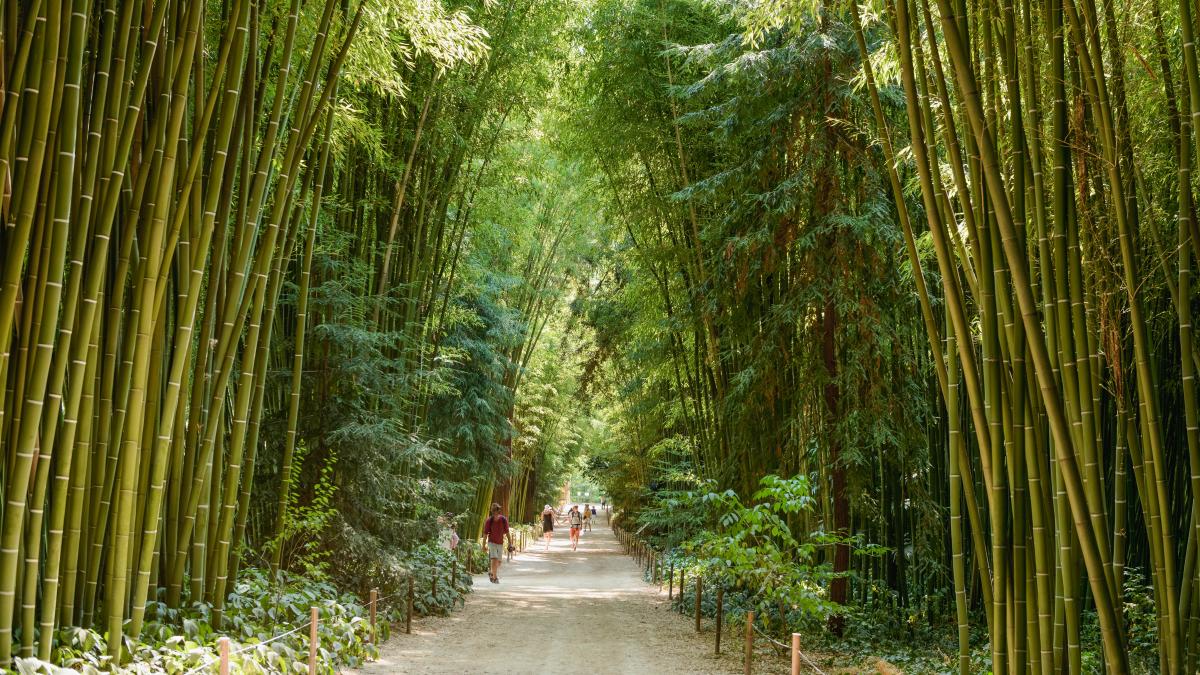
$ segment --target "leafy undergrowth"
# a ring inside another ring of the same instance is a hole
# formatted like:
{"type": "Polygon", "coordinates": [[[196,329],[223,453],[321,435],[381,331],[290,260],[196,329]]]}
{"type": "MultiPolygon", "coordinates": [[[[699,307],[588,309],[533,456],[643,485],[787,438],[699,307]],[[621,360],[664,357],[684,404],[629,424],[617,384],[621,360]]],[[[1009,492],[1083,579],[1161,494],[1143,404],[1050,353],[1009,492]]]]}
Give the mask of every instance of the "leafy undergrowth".
{"type": "MultiPolygon", "coordinates": [[[[845,671],[920,674],[939,674],[956,672],[958,651],[956,630],[953,625],[933,624],[911,617],[907,620],[895,608],[863,609],[855,608],[846,613],[846,634],[841,638],[836,638],[819,623],[809,623],[802,628],[805,645],[821,657],[822,666],[833,672],[845,671]]],[[[987,658],[987,635],[981,630],[972,631],[971,673],[988,673],[990,662],[987,658]]]]}
{"type": "MultiPolygon", "coordinates": [[[[847,614],[847,632],[842,639],[833,638],[818,622],[804,626],[805,644],[828,657],[823,662],[833,669],[859,667],[853,672],[890,672],[885,669],[877,669],[870,664],[883,662],[907,674],[930,675],[955,672],[958,660],[957,630],[951,621],[931,622],[916,615],[905,615],[901,610],[880,607],[876,609],[853,608],[847,614]]],[[[1155,618],[1154,590],[1138,571],[1127,568],[1124,586],[1124,617],[1127,633],[1130,671],[1136,675],[1146,675],[1159,672],[1155,618]]],[[[1078,658],[1081,672],[1098,675],[1105,672],[1099,626],[1095,611],[1082,612],[1081,643],[1078,658]]],[[[985,618],[977,609],[970,612],[970,673],[993,673],[985,618]]]]}
{"type": "MultiPolygon", "coordinates": [[[[757,630],[786,645],[790,631],[801,632],[805,653],[827,674],[872,673],[918,675],[943,675],[957,671],[958,647],[956,626],[944,621],[930,623],[926,617],[911,615],[892,607],[865,608],[852,606],[843,608],[847,632],[839,639],[827,631],[826,616],[803,611],[795,606],[780,614],[778,607],[767,607],[758,596],[751,597],[743,589],[729,588],[722,597],[726,624],[735,636],[744,631],[746,611],[752,609],[758,611],[757,630]]],[[[1148,675],[1159,672],[1153,623],[1153,590],[1143,585],[1141,578],[1133,574],[1126,584],[1125,618],[1128,628],[1131,672],[1137,675],[1148,675]]],[[[1082,673],[1098,675],[1104,672],[1098,624],[1094,611],[1084,611],[1081,632],[1083,638],[1079,658],[1082,673]]],[[[979,612],[972,612],[970,626],[969,673],[993,673],[985,619],[979,612]]],[[[675,565],[677,579],[680,569],[688,569],[686,592],[675,596],[673,608],[688,617],[695,612],[694,587],[691,580],[698,567],[693,559],[681,555],[666,558],[675,565]]],[[[706,617],[716,616],[716,595],[705,590],[700,609],[706,617]]],[[[785,650],[771,648],[762,637],[757,637],[761,653],[774,653],[780,660],[790,658],[785,650]]]]}
{"type": "MultiPolygon", "coordinates": [[[[377,641],[372,644],[368,605],[354,595],[340,591],[331,582],[284,574],[279,583],[272,583],[266,570],[251,568],[242,572],[227,602],[220,630],[213,626],[211,607],[202,603],[175,610],[160,602],[148,602],[144,627],[139,640],[125,639],[126,661],[116,668],[110,659],[106,637],[96,631],[74,627],[59,630],[51,663],[32,659],[16,659],[16,671],[22,675],[84,673],[160,674],[177,675],[214,672],[219,655],[219,638],[231,639],[231,671],[245,675],[306,673],[309,648],[309,624],[311,607],[318,608],[318,673],[331,675],[343,667],[355,667],[379,655],[376,645],[388,639],[393,621],[404,620],[407,602],[407,584],[397,585],[390,598],[383,594],[377,615],[377,641]]],[[[415,581],[413,597],[414,615],[448,614],[471,590],[471,577],[464,573],[452,574],[452,554],[438,547],[421,546],[404,557],[403,564],[415,581]]]]}
{"type": "MultiPolygon", "coordinates": [[[[928,675],[955,672],[958,668],[958,634],[952,605],[948,612],[943,598],[927,598],[907,608],[888,587],[849,575],[859,588],[869,582],[872,600],[839,607],[828,598],[828,587],[835,575],[818,550],[838,540],[821,531],[797,538],[788,525],[788,517],[807,510],[812,503],[809,486],[803,475],[788,479],[764,476],[751,504],[744,503],[733,491],[662,491],[635,523],[639,534],[668,552],[658,554],[660,575],[673,575],[669,585],[680,591],[674,595],[674,609],[690,616],[695,612],[695,579],[702,576],[701,614],[714,618],[717,611],[716,587],[723,587],[722,604],[726,625],[743,631],[748,613],[754,611],[756,631],[784,644],[793,630],[801,634],[806,653],[827,673],[902,673],[928,675]],[[844,636],[835,638],[826,627],[832,615],[844,617],[844,636]],[[653,528],[664,521],[675,526],[656,536],[653,528]]],[[[1126,569],[1124,610],[1129,642],[1131,670],[1136,674],[1157,672],[1154,590],[1138,572],[1126,569]]],[[[969,673],[993,672],[985,618],[974,601],[970,609],[969,673]]],[[[1095,612],[1083,612],[1078,667],[1084,673],[1103,673],[1100,634],[1095,612]]],[[[878,556],[886,549],[853,538],[846,540],[855,556],[878,556]]]]}
{"type": "MultiPolygon", "coordinates": [[[[944,675],[958,671],[958,647],[956,626],[945,621],[929,622],[927,618],[883,605],[874,608],[848,607],[843,609],[846,620],[846,632],[842,638],[834,637],[820,618],[793,613],[787,614],[795,623],[785,626],[777,620],[768,622],[775,639],[785,643],[788,630],[801,632],[805,652],[826,674],[872,673],[918,675],[944,675]]],[[[1159,672],[1153,621],[1153,592],[1135,572],[1127,575],[1125,591],[1125,617],[1129,639],[1130,670],[1136,675],[1148,675],[1159,672]]],[[[1098,623],[1094,611],[1084,611],[1081,632],[1083,639],[1079,655],[1081,673],[1097,675],[1104,672],[1098,623]]],[[[969,673],[993,673],[985,618],[974,610],[970,616],[969,673]]],[[[727,620],[738,633],[744,626],[744,600],[737,592],[726,595],[725,610],[730,613],[727,620]]],[[[689,593],[675,603],[678,610],[691,614],[694,610],[694,597],[689,593]]],[[[701,609],[706,615],[715,612],[715,602],[706,595],[701,609]]],[[[764,645],[763,649],[785,660],[790,658],[785,650],[774,650],[764,645]]]]}

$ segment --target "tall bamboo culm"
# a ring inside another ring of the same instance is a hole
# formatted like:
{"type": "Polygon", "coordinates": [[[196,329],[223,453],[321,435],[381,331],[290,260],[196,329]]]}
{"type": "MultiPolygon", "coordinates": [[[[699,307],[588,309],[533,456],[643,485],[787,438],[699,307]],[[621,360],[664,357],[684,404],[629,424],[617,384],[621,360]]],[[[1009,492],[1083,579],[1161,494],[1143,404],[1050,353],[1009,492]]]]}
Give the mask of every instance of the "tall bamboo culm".
{"type": "Polygon", "coordinates": [[[973,567],[978,574],[994,672],[1082,672],[1081,612],[1092,606],[1099,621],[1105,667],[1111,672],[1129,672],[1128,641],[1122,607],[1130,525],[1146,540],[1145,562],[1157,604],[1159,669],[1163,672],[1190,672],[1198,661],[1195,640],[1200,451],[1195,383],[1196,349],[1191,332],[1195,293],[1189,276],[1197,245],[1191,173],[1197,148],[1190,117],[1200,113],[1200,91],[1189,2],[1165,17],[1157,1],[1141,27],[1142,7],[1088,0],[887,0],[881,22],[864,22],[857,3],[849,3],[879,138],[912,268],[923,283],[922,266],[933,266],[941,288],[917,284],[950,427],[951,544],[960,644],[959,671],[969,672],[969,608],[973,567]],[[880,83],[869,59],[875,49],[897,56],[897,82],[880,83]],[[1182,415],[1170,418],[1159,408],[1164,376],[1181,389],[1182,415]],[[1167,181],[1151,184],[1138,166],[1154,156],[1179,168],[1167,181]],[[899,86],[905,97],[904,115],[891,114],[879,93],[883,84],[899,86]],[[1136,86],[1140,96],[1164,104],[1130,111],[1125,94],[1136,86]],[[1172,54],[1163,23],[1176,20],[1184,47],[1172,54]],[[1158,70],[1140,60],[1127,72],[1126,54],[1155,54],[1158,70]],[[1162,136],[1134,142],[1134,128],[1164,130],[1162,136]],[[1131,487],[1138,497],[1140,517],[1126,515],[1131,487]],[[911,243],[927,238],[933,252],[923,259],[911,243]],[[910,178],[921,188],[915,198],[902,188],[910,178]],[[1173,310],[1154,318],[1147,308],[1165,305],[1173,310]],[[1184,499],[1170,493],[1170,485],[1186,486],[1184,499]],[[1175,349],[1156,349],[1166,339],[1175,349]]]}
{"type": "MultiPolygon", "coordinates": [[[[323,124],[360,14],[342,15],[343,2],[291,3],[282,10],[278,31],[256,2],[233,0],[214,13],[204,3],[58,0],[1,3],[3,91],[0,101],[0,286],[0,478],[0,668],[12,666],[14,655],[49,659],[57,627],[82,624],[114,636],[139,634],[148,598],[164,587],[170,605],[198,599],[212,603],[218,623],[236,556],[250,490],[264,367],[282,281],[308,260],[315,210],[323,124]]],[[[119,661],[124,641],[110,636],[109,651],[119,661]]]]}

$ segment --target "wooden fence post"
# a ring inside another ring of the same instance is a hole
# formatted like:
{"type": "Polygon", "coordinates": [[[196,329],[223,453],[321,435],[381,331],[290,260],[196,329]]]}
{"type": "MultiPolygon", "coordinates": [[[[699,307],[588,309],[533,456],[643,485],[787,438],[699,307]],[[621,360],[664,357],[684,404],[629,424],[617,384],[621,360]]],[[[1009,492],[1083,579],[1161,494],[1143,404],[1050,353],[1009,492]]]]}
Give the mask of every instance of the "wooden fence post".
{"type": "Polygon", "coordinates": [[[680,613],[683,613],[683,596],[685,588],[686,576],[686,567],[680,570],[679,584],[678,588],[679,592],[680,604],[680,613]]]}
{"type": "Polygon", "coordinates": [[[701,632],[701,619],[702,615],[701,611],[702,595],[702,576],[698,574],[696,578],[695,593],[695,628],[696,632],[701,632]]]}
{"type": "Polygon", "coordinates": [[[744,663],[744,671],[745,675],[751,675],[752,671],[753,651],[753,623],[755,615],[753,611],[749,611],[746,615],[745,642],[744,663]]]}
{"type": "Polygon", "coordinates": [[[309,650],[308,669],[309,675],[316,675],[317,671],[318,630],[318,623],[319,619],[318,612],[318,608],[314,606],[311,609],[309,650]]]}
{"type": "Polygon", "coordinates": [[[220,675],[229,675],[230,671],[230,641],[228,637],[221,637],[218,641],[220,661],[219,662],[219,671],[220,675]]]}
{"type": "Polygon", "coordinates": [[[801,658],[800,654],[801,646],[800,641],[801,637],[799,633],[793,633],[791,646],[792,650],[791,659],[791,675],[800,675],[801,669],[801,658]]]}
{"type": "Polygon", "coordinates": [[[376,641],[376,623],[377,609],[378,589],[373,587],[370,592],[370,605],[369,609],[370,625],[370,641],[373,645],[376,641]]]}
{"type": "Polygon", "coordinates": [[[407,598],[406,627],[406,634],[411,634],[412,617],[414,609],[414,576],[410,574],[409,579],[407,598]]]}
{"type": "Polygon", "coordinates": [[[723,596],[724,590],[723,586],[718,586],[716,598],[716,618],[715,616],[716,625],[715,654],[719,656],[723,626],[723,596]]]}
{"type": "Polygon", "coordinates": [[[671,562],[668,578],[668,596],[669,600],[673,600],[674,582],[674,562],[671,562]]]}

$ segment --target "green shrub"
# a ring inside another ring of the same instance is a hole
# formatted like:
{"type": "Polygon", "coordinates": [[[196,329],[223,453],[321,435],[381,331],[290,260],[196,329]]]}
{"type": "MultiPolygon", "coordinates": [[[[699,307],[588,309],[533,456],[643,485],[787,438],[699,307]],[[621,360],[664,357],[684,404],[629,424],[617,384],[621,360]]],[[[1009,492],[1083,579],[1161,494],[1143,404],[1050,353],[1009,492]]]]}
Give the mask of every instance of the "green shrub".
{"type": "MultiPolygon", "coordinates": [[[[800,539],[795,536],[787,519],[810,508],[814,504],[806,477],[783,478],[771,475],[763,478],[751,504],[744,503],[735,491],[677,491],[661,495],[656,506],[645,513],[669,515],[675,522],[712,523],[710,527],[696,527],[690,537],[683,539],[676,534],[672,541],[677,544],[663,560],[668,569],[685,572],[689,582],[701,573],[710,589],[718,585],[725,588],[724,607],[727,614],[737,617],[753,610],[764,623],[783,632],[822,620],[839,608],[827,598],[827,589],[833,574],[830,565],[819,558],[821,548],[843,541],[827,533],[817,532],[800,539]]],[[[876,555],[883,549],[851,540],[858,555],[876,555]]],[[[715,594],[704,594],[702,612],[715,614],[715,594]]],[[[694,611],[694,595],[682,594],[677,602],[688,611],[694,611]]]]}
{"type": "MultiPolygon", "coordinates": [[[[250,675],[306,672],[308,653],[310,608],[318,607],[318,672],[331,675],[341,666],[354,667],[377,655],[377,647],[369,642],[370,630],[367,608],[355,597],[340,592],[329,583],[284,574],[278,583],[270,583],[267,571],[254,568],[243,570],[227,600],[223,625],[218,629],[212,625],[209,605],[199,604],[175,610],[160,602],[147,603],[146,621],[139,641],[125,639],[128,661],[113,669],[104,635],[82,628],[61,628],[52,658],[53,665],[32,659],[20,659],[16,670],[21,673],[113,672],[182,674],[218,660],[218,639],[230,637],[233,671],[250,675]]],[[[379,641],[386,639],[389,631],[387,622],[379,623],[379,641]]]]}
{"type": "MultiPolygon", "coordinates": [[[[465,573],[465,565],[455,554],[439,546],[426,544],[418,547],[409,553],[405,560],[405,565],[414,578],[414,612],[419,615],[446,615],[470,591],[473,581],[471,576],[465,573]],[[435,591],[433,580],[436,576],[437,582],[435,591]],[[455,565],[458,571],[454,573],[455,565]]],[[[459,548],[464,550],[459,555],[474,555],[477,548],[466,545],[459,548]]],[[[482,569],[482,564],[472,560],[473,569],[482,569]]],[[[403,597],[407,590],[406,584],[404,590],[397,598],[403,597]]]]}

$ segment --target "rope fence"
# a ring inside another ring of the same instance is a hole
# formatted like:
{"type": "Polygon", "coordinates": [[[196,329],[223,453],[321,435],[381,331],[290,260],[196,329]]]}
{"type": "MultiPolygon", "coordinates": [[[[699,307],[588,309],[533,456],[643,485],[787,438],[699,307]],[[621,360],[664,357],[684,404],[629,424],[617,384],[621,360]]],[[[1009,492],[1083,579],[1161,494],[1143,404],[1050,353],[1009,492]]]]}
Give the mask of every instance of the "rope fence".
{"type": "Polygon", "coordinates": [[[800,648],[800,633],[792,633],[792,643],[790,646],[775,639],[760,629],[755,625],[751,624],[756,632],[775,647],[782,653],[791,652],[792,664],[792,673],[800,673],[800,660],[804,661],[810,669],[819,675],[826,675],[800,648]]]}
{"type": "Polygon", "coordinates": [[[230,653],[230,656],[235,656],[242,653],[250,651],[259,647],[265,646],[308,628],[312,625],[312,620],[299,625],[284,633],[272,637],[266,640],[244,646],[230,653]]]}
{"type": "Polygon", "coordinates": [[[312,675],[316,674],[318,644],[317,631],[319,623],[319,610],[315,606],[310,608],[311,615],[309,620],[301,624],[296,625],[284,632],[258,642],[247,644],[235,650],[231,649],[232,641],[227,637],[223,636],[218,639],[218,656],[209,658],[203,663],[187,671],[184,675],[197,675],[216,665],[220,675],[229,675],[232,657],[255,650],[283,639],[306,629],[310,629],[310,639],[308,665],[307,672],[312,675]]]}
{"type": "MultiPolygon", "coordinates": [[[[677,599],[682,612],[687,571],[680,568],[677,579],[674,561],[664,563],[662,554],[641,538],[613,524],[612,529],[624,553],[633,558],[641,567],[644,575],[651,583],[661,586],[666,583],[669,601],[677,599]]],[[[804,666],[818,675],[825,675],[824,671],[806,654],[801,650],[801,634],[792,632],[792,644],[788,645],[772,637],[755,624],[755,612],[747,611],[745,618],[744,674],[752,675],[754,655],[754,637],[756,633],[764,639],[781,654],[791,652],[791,675],[800,675],[804,666]]],[[[715,654],[720,654],[724,614],[724,587],[716,583],[715,654]]],[[[705,583],[702,575],[698,574],[693,577],[695,628],[697,633],[702,632],[702,603],[705,583]]]]}
{"type": "MultiPolygon", "coordinates": [[[[315,675],[317,671],[317,656],[319,649],[319,610],[315,606],[310,609],[311,615],[309,620],[264,640],[244,645],[234,651],[230,637],[220,637],[217,643],[219,655],[206,658],[204,662],[185,672],[184,675],[198,675],[216,667],[219,675],[229,675],[233,657],[252,651],[309,629],[309,649],[307,673],[315,675]]],[[[378,588],[371,589],[367,603],[370,629],[369,641],[373,644],[378,640],[378,614],[381,609],[390,607],[403,610],[406,634],[411,634],[417,583],[416,574],[410,573],[401,579],[407,578],[407,588],[380,597],[378,588]]],[[[468,544],[456,550],[450,571],[450,587],[457,591],[459,586],[460,564],[467,577],[476,573],[471,551],[472,546],[468,544]],[[460,554],[467,550],[466,559],[460,554]]],[[[514,552],[524,552],[530,539],[531,526],[516,526],[512,532],[512,549],[507,551],[507,559],[511,562],[514,552]]],[[[445,573],[444,569],[433,568],[429,579],[431,595],[436,596],[439,580],[445,573]]],[[[465,607],[465,592],[460,599],[465,607]]]]}
{"type": "MultiPolygon", "coordinates": [[[[309,633],[309,649],[307,671],[310,675],[316,675],[319,646],[319,610],[315,606],[310,608],[310,619],[301,624],[293,625],[287,630],[264,640],[244,645],[235,650],[229,637],[220,637],[217,643],[219,655],[207,658],[200,664],[185,672],[184,675],[198,675],[216,667],[219,675],[229,675],[233,657],[240,655],[284,639],[308,629],[309,633]]],[[[406,634],[411,634],[417,581],[417,574],[407,574],[407,588],[380,597],[378,588],[371,589],[367,603],[370,629],[369,642],[376,643],[378,639],[378,612],[389,607],[403,610],[406,634]]],[[[475,573],[468,546],[460,550],[468,550],[465,565],[457,551],[450,567],[450,587],[457,590],[461,563],[467,576],[475,573]]],[[[439,577],[445,574],[445,570],[434,568],[429,580],[431,594],[436,596],[439,577]]],[[[514,550],[524,552],[527,542],[526,531],[515,532],[514,550]]],[[[508,556],[510,561],[514,551],[509,551],[508,556]]],[[[465,606],[465,593],[461,600],[465,606]]]]}
{"type": "Polygon", "coordinates": [[[786,644],[773,638],[768,634],[764,632],[756,625],[751,624],[756,633],[765,639],[775,647],[782,653],[788,651],[790,647],[786,644]]]}

